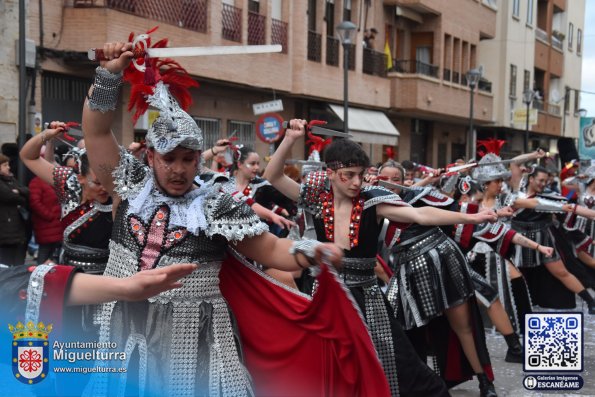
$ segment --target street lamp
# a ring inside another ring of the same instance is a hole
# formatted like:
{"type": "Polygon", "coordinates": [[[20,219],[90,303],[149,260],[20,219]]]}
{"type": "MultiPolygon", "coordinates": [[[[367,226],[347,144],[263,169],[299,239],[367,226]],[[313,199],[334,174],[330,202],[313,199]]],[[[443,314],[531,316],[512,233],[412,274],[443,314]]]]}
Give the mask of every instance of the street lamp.
{"type": "Polygon", "coordinates": [[[524,153],[529,153],[529,128],[530,110],[530,106],[536,95],[534,91],[530,89],[528,89],[523,92],[523,102],[526,106],[526,125],[524,139],[524,153]]]}
{"type": "Polygon", "coordinates": [[[343,59],[344,75],[344,132],[349,134],[348,121],[348,74],[349,52],[350,45],[354,42],[357,26],[350,21],[343,21],[337,26],[336,30],[343,47],[344,61],[343,59]]]}
{"type": "Polygon", "coordinates": [[[466,74],[466,78],[470,88],[470,107],[469,128],[468,137],[467,156],[467,160],[469,161],[475,158],[475,138],[473,122],[474,90],[482,76],[482,67],[474,69],[469,70],[466,74]]]}

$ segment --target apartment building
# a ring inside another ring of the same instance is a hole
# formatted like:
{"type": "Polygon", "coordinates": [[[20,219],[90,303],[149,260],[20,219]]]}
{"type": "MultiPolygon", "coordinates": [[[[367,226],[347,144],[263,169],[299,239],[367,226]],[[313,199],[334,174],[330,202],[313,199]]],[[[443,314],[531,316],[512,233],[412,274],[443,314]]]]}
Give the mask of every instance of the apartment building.
{"type": "Polygon", "coordinates": [[[557,140],[561,137],[577,138],[579,129],[581,72],[585,0],[512,0],[500,2],[495,40],[483,41],[478,50],[478,61],[484,65],[487,78],[501,83],[493,86],[494,96],[494,125],[479,128],[478,136],[485,139],[491,137],[507,140],[503,155],[510,156],[523,151],[527,120],[529,115],[528,144],[529,151],[539,147],[557,153],[557,140]],[[531,110],[527,115],[527,104],[531,110]]]}
{"type": "MultiPolygon", "coordinates": [[[[96,65],[86,59],[86,51],[107,41],[125,40],[130,32],[142,33],[159,24],[155,38],[169,37],[169,45],[174,47],[251,44],[282,44],[282,53],[256,55],[180,58],[180,62],[201,85],[193,91],[194,103],[189,112],[203,129],[207,145],[234,132],[245,143],[253,142],[262,157],[269,153],[270,146],[256,137],[258,116],[253,113],[252,104],[278,99],[282,100],[284,110],[278,113],[285,120],[295,117],[327,120],[330,128],[343,129],[343,47],[337,38],[336,28],[341,20],[350,20],[358,26],[357,37],[348,47],[349,131],[371,156],[374,162],[383,161],[387,147],[394,147],[399,160],[410,159],[435,166],[442,166],[465,155],[470,119],[482,135],[495,121],[498,126],[509,127],[510,123],[498,107],[500,90],[508,80],[495,61],[486,61],[487,43],[498,42],[499,16],[509,3],[492,0],[317,0],[299,1],[277,0],[173,0],[169,1],[95,0],[29,1],[27,9],[27,35],[37,46],[39,63],[34,86],[35,112],[40,112],[44,119],[80,120],[80,109],[96,65]],[[465,73],[482,65],[484,73],[473,92],[474,110],[470,115],[471,92],[465,73]],[[373,48],[363,47],[364,30],[374,27],[378,32],[373,48]]],[[[113,129],[122,143],[142,138],[152,114],[133,127],[129,112],[119,111],[113,129]]],[[[10,104],[10,111],[0,115],[0,126],[16,126],[16,108],[10,104]]],[[[551,74],[542,78],[544,92],[552,88],[551,74]]],[[[2,141],[15,141],[13,133],[3,127],[2,141]]],[[[538,26],[538,2],[534,0],[535,32],[538,26]]],[[[574,25],[575,49],[581,25],[578,21],[574,25]]],[[[574,118],[571,105],[566,128],[569,132],[574,118]]],[[[303,158],[305,151],[296,146],[294,157],[303,158]]],[[[519,65],[536,73],[533,62],[519,65]]],[[[129,91],[124,87],[121,100],[126,101],[129,91]]],[[[0,109],[8,103],[5,97],[0,97],[0,109]]],[[[557,83],[563,96],[566,83],[557,83]]],[[[16,37],[2,37],[9,45],[16,37]]],[[[552,35],[553,28],[543,25],[545,31],[552,35]]],[[[12,82],[19,76],[13,68],[12,82]]],[[[568,84],[570,89],[581,85],[568,84]]]]}

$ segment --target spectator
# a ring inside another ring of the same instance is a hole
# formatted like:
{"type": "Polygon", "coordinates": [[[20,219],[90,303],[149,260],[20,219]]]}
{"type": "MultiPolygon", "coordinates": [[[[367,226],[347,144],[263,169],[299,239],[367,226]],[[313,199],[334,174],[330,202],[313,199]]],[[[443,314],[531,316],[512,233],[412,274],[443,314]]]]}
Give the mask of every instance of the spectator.
{"type": "Polygon", "coordinates": [[[364,48],[374,49],[375,39],[376,36],[378,32],[376,28],[372,28],[370,29],[366,29],[364,32],[364,38],[363,42],[364,48]]]}
{"type": "Polygon", "coordinates": [[[29,200],[32,216],[33,229],[36,241],[39,245],[37,264],[42,264],[48,260],[54,262],[58,262],[59,253],[63,239],[64,226],[60,220],[61,208],[56,194],[54,188],[37,176],[29,184],[30,195],[29,200]]]}
{"type": "Polygon", "coordinates": [[[26,251],[26,246],[28,241],[27,234],[27,224],[29,216],[27,205],[29,192],[28,188],[20,186],[12,174],[10,169],[9,158],[0,153],[0,263],[11,266],[22,265],[24,262],[26,251]]]}

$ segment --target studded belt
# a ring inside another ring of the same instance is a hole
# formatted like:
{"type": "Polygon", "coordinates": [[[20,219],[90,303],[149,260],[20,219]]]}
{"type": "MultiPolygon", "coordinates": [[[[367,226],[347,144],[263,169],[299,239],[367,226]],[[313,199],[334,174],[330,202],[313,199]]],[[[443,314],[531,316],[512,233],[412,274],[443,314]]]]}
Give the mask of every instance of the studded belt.
{"type": "Polygon", "coordinates": [[[398,244],[395,249],[395,253],[397,256],[399,262],[407,261],[412,258],[419,256],[433,249],[437,246],[445,241],[447,237],[440,229],[436,227],[410,239],[404,241],[398,244]]]}
{"type": "Polygon", "coordinates": [[[376,284],[376,276],[374,270],[376,263],[376,258],[343,258],[343,268],[340,274],[341,277],[347,286],[352,287],[364,287],[374,285],[376,284]]]}

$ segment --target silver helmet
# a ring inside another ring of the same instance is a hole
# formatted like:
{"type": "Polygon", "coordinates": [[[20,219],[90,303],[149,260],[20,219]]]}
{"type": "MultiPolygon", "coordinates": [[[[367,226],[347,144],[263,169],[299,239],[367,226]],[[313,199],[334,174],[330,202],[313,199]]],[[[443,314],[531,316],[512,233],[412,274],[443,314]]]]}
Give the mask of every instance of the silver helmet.
{"type": "Polygon", "coordinates": [[[165,154],[172,151],[177,147],[182,147],[194,150],[203,150],[203,137],[202,132],[192,117],[181,108],[176,100],[169,91],[166,84],[160,81],[155,86],[154,93],[147,98],[148,103],[159,110],[160,114],[148,130],[146,137],[147,146],[154,148],[159,154],[165,154]]]}
{"type": "Polygon", "coordinates": [[[484,184],[491,181],[501,179],[507,179],[511,177],[511,172],[502,164],[482,166],[482,164],[497,162],[502,160],[499,156],[493,153],[487,153],[479,162],[477,167],[473,171],[472,177],[481,184],[484,184]]]}

